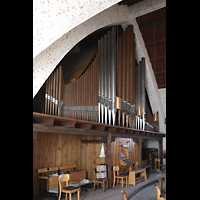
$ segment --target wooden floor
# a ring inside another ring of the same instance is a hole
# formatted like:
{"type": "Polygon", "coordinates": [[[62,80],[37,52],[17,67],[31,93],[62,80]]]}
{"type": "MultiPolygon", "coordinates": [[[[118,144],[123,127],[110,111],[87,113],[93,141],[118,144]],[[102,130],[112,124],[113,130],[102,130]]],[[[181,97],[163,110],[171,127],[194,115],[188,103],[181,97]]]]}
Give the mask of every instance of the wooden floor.
{"type": "MultiPolygon", "coordinates": [[[[144,181],[140,183],[136,184],[136,186],[132,186],[131,184],[130,186],[123,188],[126,190],[127,194],[128,197],[133,196],[129,199],[132,200],[155,200],[156,198],[156,190],[154,184],[147,187],[138,192],[139,193],[134,194],[134,196],[131,195],[133,192],[137,190],[141,187],[153,181],[157,180],[166,176],[166,175],[165,171],[164,173],[160,174],[161,173],[147,174],[147,181],[144,181]]],[[[87,192],[83,191],[81,192],[80,196],[80,200],[123,200],[123,198],[121,194],[122,188],[120,183],[117,187],[116,185],[113,189],[112,187],[108,190],[105,191],[107,192],[103,192],[103,188],[102,187],[94,191],[92,187],[90,190],[89,188],[87,192]]],[[[34,195],[33,200],[49,200],[58,199],[55,197],[49,197],[35,196],[34,195]]],[[[76,200],[77,199],[77,195],[73,195],[72,198],[72,200],[76,200]]],[[[163,180],[163,185],[165,188],[165,184],[163,180]]],[[[64,200],[64,198],[61,199],[64,200]]]]}

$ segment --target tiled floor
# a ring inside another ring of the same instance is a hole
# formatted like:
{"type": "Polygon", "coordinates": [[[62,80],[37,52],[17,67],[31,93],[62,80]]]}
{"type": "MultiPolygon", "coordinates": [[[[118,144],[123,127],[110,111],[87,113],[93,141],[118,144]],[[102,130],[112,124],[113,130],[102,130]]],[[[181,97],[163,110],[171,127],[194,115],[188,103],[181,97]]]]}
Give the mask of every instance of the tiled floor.
{"type": "MultiPolygon", "coordinates": [[[[102,187],[94,191],[95,190],[92,188],[87,191],[88,192],[82,191],[80,195],[80,200],[123,200],[121,193],[122,190],[126,190],[128,196],[134,191],[141,187],[150,182],[166,176],[166,174],[165,172],[161,174],[157,173],[153,174],[148,174],[147,181],[144,181],[140,183],[136,184],[136,186],[129,185],[129,186],[122,189],[121,184],[117,185],[119,186],[112,187],[104,192],[102,187]]],[[[131,200],[156,200],[156,190],[154,184],[145,188],[139,192],[132,196],[131,200]]],[[[48,197],[45,197],[37,196],[39,197],[34,197],[33,200],[52,200],[57,198],[48,197]]],[[[77,195],[76,194],[72,196],[72,200],[76,200],[77,199],[77,195]]],[[[163,181],[163,185],[165,188],[165,184],[163,181]]],[[[64,198],[61,199],[64,200],[64,198]]]]}

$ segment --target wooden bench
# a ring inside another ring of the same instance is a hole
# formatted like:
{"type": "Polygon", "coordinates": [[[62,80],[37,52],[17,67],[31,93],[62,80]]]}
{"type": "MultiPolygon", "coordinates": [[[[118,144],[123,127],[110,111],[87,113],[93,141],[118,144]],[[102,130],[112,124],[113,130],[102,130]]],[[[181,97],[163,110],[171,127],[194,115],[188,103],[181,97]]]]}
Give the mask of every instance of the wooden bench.
{"type": "MultiPolygon", "coordinates": [[[[53,188],[58,188],[58,175],[52,173],[54,172],[59,173],[59,172],[68,171],[70,176],[70,181],[68,182],[77,181],[79,182],[81,178],[87,179],[86,178],[86,171],[78,170],[74,169],[77,168],[77,164],[73,164],[71,165],[67,165],[55,167],[42,168],[37,170],[40,176],[38,178],[40,179],[39,190],[40,194],[41,192],[41,186],[42,188],[42,190],[46,190],[48,192],[52,192],[49,190],[55,189],[53,188]],[[44,183],[42,186],[42,181],[42,179],[44,183]]],[[[64,183],[62,183],[63,185],[61,186],[64,186],[64,183]]],[[[57,191],[56,192],[57,194],[57,191]]]]}
{"type": "Polygon", "coordinates": [[[146,181],[147,181],[146,168],[140,168],[142,169],[133,170],[129,171],[129,184],[136,186],[135,185],[135,184],[141,182],[145,180],[146,181]],[[136,174],[139,174],[139,177],[136,177],[136,174]]]}

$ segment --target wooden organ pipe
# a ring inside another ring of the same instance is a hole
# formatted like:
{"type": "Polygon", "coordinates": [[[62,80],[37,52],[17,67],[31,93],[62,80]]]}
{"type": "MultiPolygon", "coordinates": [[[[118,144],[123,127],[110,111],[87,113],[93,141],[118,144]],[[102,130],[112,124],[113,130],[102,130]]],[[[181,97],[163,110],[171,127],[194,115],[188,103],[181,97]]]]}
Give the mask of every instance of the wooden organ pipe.
{"type": "Polygon", "coordinates": [[[118,60],[117,69],[117,96],[119,96],[121,100],[121,105],[122,105],[121,109],[118,110],[118,125],[120,125],[128,127],[134,127],[135,105],[135,44],[134,39],[135,39],[133,31],[133,26],[129,25],[125,31],[118,37],[118,52],[117,57],[118,55],[117,62],[118,60]]]}
{"type": "Polygon", "coordinates": [[[97,52],[94,58],[85,71],[79,78],[74,81],[70,83],[65,85],[65,91],[68,93],[65,100],[65,104],[63,109],[64,115],[65,117],[83,120],[98,122],[98,111],[97,107],[98,103],[98,56],[97,52]]]}
{"type": "Polygon", "coordinates": [[[63,104],[64,86],[64,82],[62,74],[62,66],[58,66],[60,67],[52,72],[52,73],[46,81],[45,100],[45,114],[60,116],[62,116],[62,112],[63,108],[62,109],[63,104]]]}

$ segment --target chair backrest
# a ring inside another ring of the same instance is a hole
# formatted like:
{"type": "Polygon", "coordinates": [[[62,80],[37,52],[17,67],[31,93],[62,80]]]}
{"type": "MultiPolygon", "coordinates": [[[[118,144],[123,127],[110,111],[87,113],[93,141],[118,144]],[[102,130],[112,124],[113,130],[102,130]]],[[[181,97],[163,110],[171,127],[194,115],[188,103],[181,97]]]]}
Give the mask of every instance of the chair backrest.
{"type": "Polygon", "coordinates": [[[68,174],[64,174],[59,176],[58,175],[58,179],[59,191],[59,200],[60,200],[61,196],[61,183],[66,182],[66,186],[68,186],[68,182],[70,179],[70,175],[68,174]]]}
{"type": "Polygon", "coordinates": [[[154,160],[156,164],[157,161],[160,165],[160,158],[155,158],[154,160]]]}
{"type": "Polygon", "coordinates": [[[157,192],[157,200],[161,200],[164,199],[160,197],[161,193],[159,188],[158,187],[157,183],[155,183],[155,187],[157,192]]]}
{"type": "Polygon", "coordinates": [[[118,166],[113,166],[113,171],[119,171],[119,166],[117,165],[118,166]]]}
{"type": "Polygon", "coordinates": [[[118,176],[119,174],[119,166],[117,165],[118,166],[113,166],[113,174],[115,177],[115,173],[116,171],[118,176]]]}
{"type": "Polygon", "coordinates": [[[121,191],[121,193],[123,197],[124,200],[127,200],[127,195],[126,190],[122,190],[124,191],[121,191]]]}
{"type": "Polygon", "coordinates": [[[162,182],[162,178],[159,179],[160,188],[161,194],[163,190],[162,182]]]}

